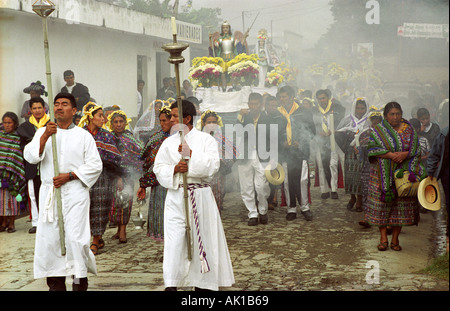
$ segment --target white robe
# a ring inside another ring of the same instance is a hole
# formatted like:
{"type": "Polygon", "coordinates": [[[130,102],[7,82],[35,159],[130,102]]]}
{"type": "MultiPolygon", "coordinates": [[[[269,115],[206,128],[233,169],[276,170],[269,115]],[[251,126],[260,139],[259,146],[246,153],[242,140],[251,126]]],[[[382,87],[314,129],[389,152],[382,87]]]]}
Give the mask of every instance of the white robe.
{"type": "Polygon", "coordinates": [[[75,127],[66,130],[58,128],[56,136],[59,169],[60,173],[74,172],[80,178],[68,182],[61,187],[62,210],[64,223],[66,255],[62,257],[61,252],[57,210],[55,196],[53,208],[45,209],[45,201],[49,192],[54,190],[53,183],[54,171],[53,166],[52,137],[47,140],[43,153],[39,156],[39,146],[40,138],[45,131],[45,127],[38,130],[33,139],[24,149],[24,156],[27,161],[33,164],[40,163],[41,184],[39,201],[40,205],[40,214],[35,242],[34,269],[34,278],[39,278],[59,276],[74,276],[78,278],[87,277],[87,272],[97,273],[94,254],[90,251],[89,196],[89,189],[97,180],[102,170],[102,162],[92,135],[87,131],[79,127],[75,127]]]}
{"type": "MultiPolygon", "coordinates": [[[[153,170],[160,184],[168,190],[165,203],[164,218],[164,253],[163,272],[165,287],[189,287],[193,286],[213,290],[217,290],[221,287],[233,286],[234,280],[233,270],[219,211],[210,187],[202,188],[194,190],[195,197],[198,213],[198,219],[201,237],[208,262],[211,270],[206,273],[201,273],[201,266],[196,229],[191,202],[189,197],[189,216],[191,232],[191,240],[192,260],[188,261],[185,222],[184,191],[182,186],[182,174],[173,174],[175,165],[180,161],[181,157],[178,151],[180,140],[179,134],[176,133],[164,141],[157,154],[153,170]]],[[[192,154],[188,162],[189,169],[187,175],[189,183],[194,183],[204,184],[209,182],[220,166],[219,154],[216,140],[210,135],[199,131],[194,128],[184,137],[192,152],[192,154]]]]}

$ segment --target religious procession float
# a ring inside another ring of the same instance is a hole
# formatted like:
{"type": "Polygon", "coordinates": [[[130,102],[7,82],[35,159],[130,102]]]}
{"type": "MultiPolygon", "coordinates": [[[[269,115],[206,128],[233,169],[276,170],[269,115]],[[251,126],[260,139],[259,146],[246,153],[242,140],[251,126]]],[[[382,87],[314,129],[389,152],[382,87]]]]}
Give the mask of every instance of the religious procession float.
{"type": "Polygon", "coordinates": [[[189,73],[189,78],[195,90],[195,95],[201,102],[200,107],[201,111],[212,110],[218,113],[236,113],[243,109],[247,109],[248,98],[250,93],[255,92],[262,94],[266,93],[275,96],[279,87],[284,83],[295,79],[295,71],[280,61],[268,37],[265,29],[260,30],[258,34],[258,42],[253,53],[249,53],[246,39],[250,29],[244,34],[239,31],[232,33],[230,23],[224,22],[221,27],[221,32],[210,34],[210,41],[209,56],[194,58],[189,73]]]}

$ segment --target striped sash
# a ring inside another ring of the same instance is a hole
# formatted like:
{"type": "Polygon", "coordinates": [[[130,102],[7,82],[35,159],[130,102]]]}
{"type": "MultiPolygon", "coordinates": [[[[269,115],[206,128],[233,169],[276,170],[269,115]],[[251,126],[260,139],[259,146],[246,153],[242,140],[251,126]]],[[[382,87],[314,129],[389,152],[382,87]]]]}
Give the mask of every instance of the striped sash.
{"type": "Polygon", "coordinates": [[[188,184],[187,188],[189,192],[190,198],[192,204],[192,208],[197,236],[198,241],[199,257],[201,265],[201,273],[206,273],[210,271],[210,267],[207,260],[206,255],[206,251],[205,251],[200,232],[196,202],[194,192],[195,189],[205,188],[211,186],[208,184],[188,184]]]}

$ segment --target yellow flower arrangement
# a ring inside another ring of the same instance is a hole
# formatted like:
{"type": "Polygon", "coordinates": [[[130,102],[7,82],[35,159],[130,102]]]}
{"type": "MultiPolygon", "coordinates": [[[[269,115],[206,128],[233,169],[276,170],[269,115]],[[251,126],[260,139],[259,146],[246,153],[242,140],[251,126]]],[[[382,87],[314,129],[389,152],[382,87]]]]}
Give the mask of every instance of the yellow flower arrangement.
{"type": "Polygon", "coordinates": [[[217,81],[221,73],[225,72],[226,64],[222,58],[216,57],[197,57],[192,60],[192,66],[189,71],[189,77],[188,77],[192,84],[194,89],[198,87],[210,87],[214,85],[217,85],[217,81]]]}
{"type": "Polygon", "coordinates": [[[308,67],[307,69],[307,73],[309,73],[311,75],[323,75],[323,67],[321,65],[315,64],[313,65],[308,67]]]}
{"type": "Polygon", "coordinates": [[[328,64],[328,70],[327,75],[331,77],[335,77],[336,76],[339,78],[341,78],[345,76],[346,74],[346,70],[340,65],[335,62],[328,64]]]}
{"type": "Polygon", "coordinates": [[[266,79],[265,78],[265,83],[266,87],[277,86],[281,84],[284,80],[284,77],[280,73],[275,70],[272,70],[272,71],[268,73],[266,79]]]}
{"type": "Polygon", "coordinates": [[[286,63],[282,62],[282,63],[277,66],[276,66],[274,70],[283,76],[284,80],[288,81],[292,81],[295,80],[296,76],[298,75],[299,71],[297,68],[298,67],[289,67],[286,63]]]}
{"type": "Polygon", "coordinates": [[[246,55],[248,54],[243,53],[238,55],[233,59],[231,60],[226,63],[226,68],[228,68],[241,62],[245,62],[249,61],[254,63],[256,64],[259,59],[258,55],[256,54],[246,55]]]}
{"type": "Polygon", "coordinates": [[[227,65],[226,67],[226,63],[222,58],[218,57],[197,57],[192,60],[192,68],[194,68],[202,66],[206,64],[210,64],[216,66],[220,66],[224,72],[225,70],[226,72],[227,65]]]}

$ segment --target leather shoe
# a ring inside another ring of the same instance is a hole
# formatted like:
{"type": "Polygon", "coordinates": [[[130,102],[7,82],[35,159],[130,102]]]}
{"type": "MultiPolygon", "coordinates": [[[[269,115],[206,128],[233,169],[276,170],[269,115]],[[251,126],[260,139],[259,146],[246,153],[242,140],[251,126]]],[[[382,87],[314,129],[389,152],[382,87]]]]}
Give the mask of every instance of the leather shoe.
{"type": "Polygon", "coordinates": [[[307,221],[312,221],[313,217],[311,212],[308,210],[303,212],[302,210],[302,214],[307,221]]]}
{"type": "Polygon", "coordinates": [[[268,215],[266,214],[264,215],[260,215],[260,216],[259,220],[261,224],[267,224],[268,222],[268,215]]]}
{"type": "Polygon", "coordinates": [[[248,221],[248,225],[250,226],[254,226],[258,225],[258,218],[250,218],[248,221]]]}
{"type": "Polygon", "coordinates": [[[321,195],[321,199],[328,199],[330,197],[330,193],[329,192],[327,193],[322,193],[321,195]]]}
{"type": "Polygon", "coordinates": [[[339,199],[338,193],[336,192],[331,192],[331,198],[334,199],[339,199]]]}
{"type": "Polygon", "coordinates": [[[286,220],[290,221],[296,219],[297,214],[295,213],[287,213],[286,218],[286,220]]]}

